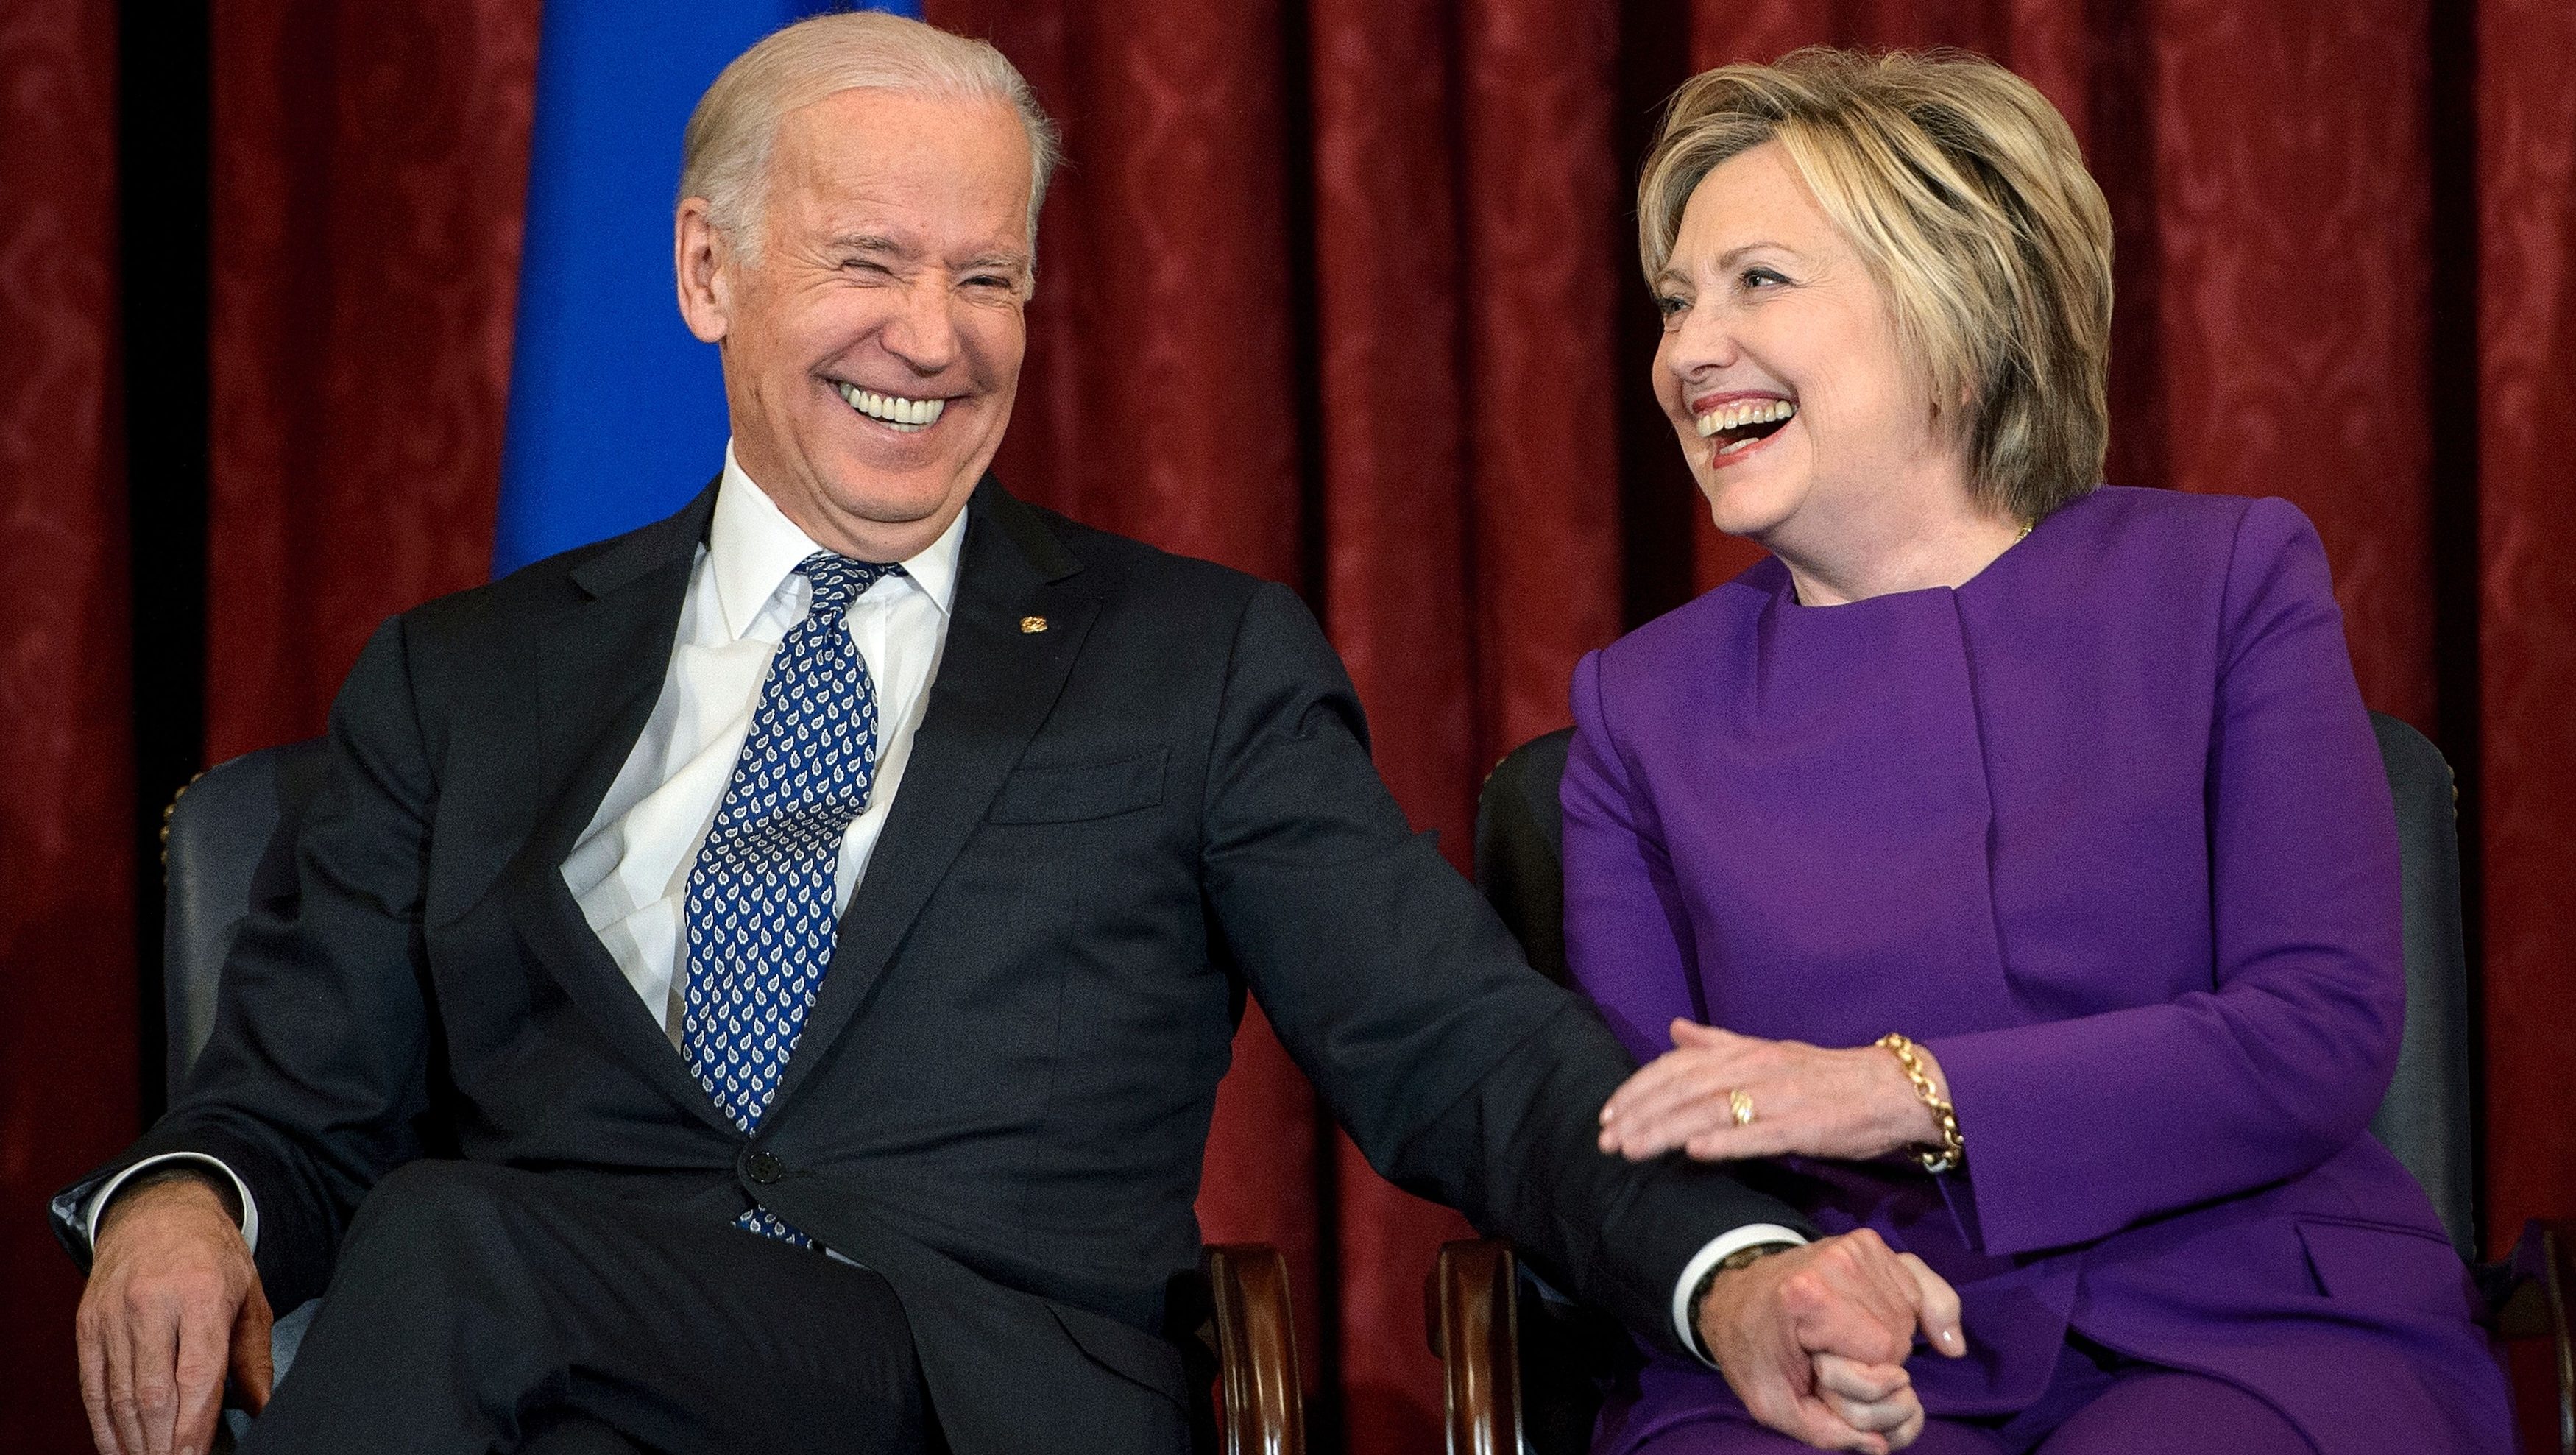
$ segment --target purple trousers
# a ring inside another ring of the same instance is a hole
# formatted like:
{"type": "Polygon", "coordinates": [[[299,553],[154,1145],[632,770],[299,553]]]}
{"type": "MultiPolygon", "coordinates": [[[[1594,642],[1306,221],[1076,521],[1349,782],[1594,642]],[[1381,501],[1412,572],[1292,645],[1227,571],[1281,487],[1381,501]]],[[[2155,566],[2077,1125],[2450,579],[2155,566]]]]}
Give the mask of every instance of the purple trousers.
{"type": "MultiPolygon", "coordinates": [[[[2226,1451],[2230,1455],[2317,1455],[2312,1446],[2286,1418],[2256,1396],[2224,1381],[2198,1374],[2129,1363],[2105,1370],[2071,1346],[2042,1398],[2030,1408],[2004,1422],[1931,1419],[1906,1455],[2156,1455],[2174,1451],[2226,1451]]],[[[1719,1415],[1663,1431],[1637,1448],[1635,1455],[1786,1455],[1811,1448],[1738,1415],[1719,1415]]]]}

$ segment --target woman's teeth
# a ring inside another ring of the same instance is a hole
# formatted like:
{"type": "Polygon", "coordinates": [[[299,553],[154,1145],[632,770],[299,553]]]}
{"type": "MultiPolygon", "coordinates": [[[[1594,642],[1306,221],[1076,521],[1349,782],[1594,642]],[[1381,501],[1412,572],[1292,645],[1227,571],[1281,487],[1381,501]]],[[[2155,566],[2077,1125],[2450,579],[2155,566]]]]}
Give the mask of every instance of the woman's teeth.
{"type": "MultiPolygon", "coordinates": [[[[1726,431],[1784,422],[1796,414],[1796,406],[1785,398],[1738,403],[1725,406],[1698,416],[1695,421],[1696,433],[1704,439],[1726,431]]],[[[1760,434],[1747,436],[1725,442],[1717,448],[1721,454],[1740,449],[1773,431],[1765,430],[1760,434]]]]}
{"type": "Polygon", "coordinates": [[[936,422],[944,411],[946,399],[910,399],[882,394],[843,383],[835,386],[840,395],[854,410],[903,432],[917,432],[936,422]]]}

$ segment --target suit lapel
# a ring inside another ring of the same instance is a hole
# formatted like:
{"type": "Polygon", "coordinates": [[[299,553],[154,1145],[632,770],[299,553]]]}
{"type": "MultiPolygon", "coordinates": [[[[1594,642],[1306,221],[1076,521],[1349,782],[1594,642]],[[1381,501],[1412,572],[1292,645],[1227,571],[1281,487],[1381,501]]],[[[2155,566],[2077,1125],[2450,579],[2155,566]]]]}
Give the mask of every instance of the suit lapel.
{"type": "Polygon", "coordinates": [[[972,501],[945,646],[926,712],[865,877],[839,923],[833,961],[782,1080],[772,1111],[794,1094],[868,997],[906,933],[976,827],[1060,694],[1099,605],[1074,562],[1035,514],[986,477],[972,501]],[[1044,630],[1024,630],[1028,618],[1043,618],[1044,630]]]}
{"type": "Polygon", "coordinates": [[[541,805],[534,828],[506,873],[512,915],[530,949],[605,1035],[659,1089],[712,1124],[732,1132],[732,1122],[711,1102],[583,915],[559,871],[640,737],[666,678],[679,615],[716,495],[712,485],[681,513],[640,531],[573,570],[580,598],[531,631],[527,668],[536,724],[529,750],[533,795],[541,805]]]}

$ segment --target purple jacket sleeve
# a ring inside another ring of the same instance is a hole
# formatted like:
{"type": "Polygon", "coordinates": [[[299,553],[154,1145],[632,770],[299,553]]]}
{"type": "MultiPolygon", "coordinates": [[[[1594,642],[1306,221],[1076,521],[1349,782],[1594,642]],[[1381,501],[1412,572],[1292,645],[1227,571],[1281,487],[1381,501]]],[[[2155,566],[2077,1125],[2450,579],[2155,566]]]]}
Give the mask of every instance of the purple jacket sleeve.
{"type": "Polygon", "coordinates": [[[2299,1174],[2324,1162],[2362,1132],[2394,1074],[2404,1003],[2398,855],[2390,793],[2354,678],[2321,544],[2303,515],[2283,501],[2256,501],[2239,523],[2225,589],[2206,786],[2213,957],[2211,984],[2166,1001],[2051,1023],[1960,1035],[1930,1042],[1949,1080],[1967,1143],[1969,1180],[1987,1251],[2003,1255],[2090,1241],[2152,1216],[2299,1174]]]}
{"type": "Polygon", "coordinates": [[[1581,658],[1573,676],[1572,703],[1576,723],[1562,784],[1565,932],[1569,968],[1577,986],[1598,1004],[1614,1033],[1641,1064],[1672,1048],[1668,1026],[1672,1018],[1707,1019],[1692,997],[1692,933],[1649,805],[1629,788],[1630,778],[1607,728],[1601,696],[1599,652],[1581,658]]]}

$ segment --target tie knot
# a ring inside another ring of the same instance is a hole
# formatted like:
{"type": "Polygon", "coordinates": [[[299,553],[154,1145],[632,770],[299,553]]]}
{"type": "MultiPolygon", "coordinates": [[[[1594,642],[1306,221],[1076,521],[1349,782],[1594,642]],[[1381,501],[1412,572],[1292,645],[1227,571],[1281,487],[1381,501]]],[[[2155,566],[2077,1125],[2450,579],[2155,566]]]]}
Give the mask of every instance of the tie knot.
{"type": "Polygon", "coordinates": [[[845,613],[850,603],[881,579],[902,572],[899,564],[858,561],[826,551],[819,551],[801,561],[795,570],[810,579],[812,595],[809,617],[836,619],[845,613]]]}

